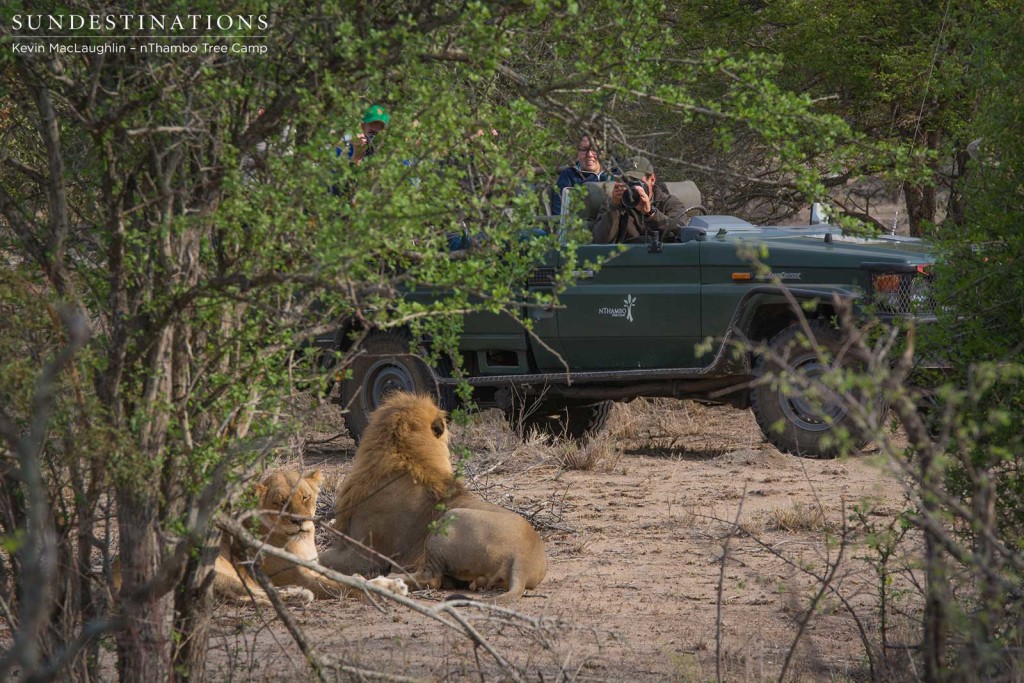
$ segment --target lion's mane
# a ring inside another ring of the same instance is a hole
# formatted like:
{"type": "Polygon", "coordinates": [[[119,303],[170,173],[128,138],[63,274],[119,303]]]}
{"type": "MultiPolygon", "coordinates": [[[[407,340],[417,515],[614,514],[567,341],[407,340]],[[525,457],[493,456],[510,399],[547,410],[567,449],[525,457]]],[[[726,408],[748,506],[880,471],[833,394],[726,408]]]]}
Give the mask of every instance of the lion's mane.
{"type": "Polygon", "coordinates": [[[450,462],[449,439],[445,413],[428,397],[398,392],[391,395],[371,416],[349,473],[336,496],[335,530],[344,535],[320,556],[323,564],[345,573],[386,573],[394,565],[406,572],[415,586],[436,588],[448,581],[464,582],[472,588],[507,588],[502,600],[515,600],[543,579],[548,565],[541,538],[523,517],[471,494],[456,479],[450,462]]]}
{"type": "Polygon", "coordinates": [[[352,469],[337,494],[335,528],[342,530],[346,528],[353,513],[361,504],[390,483],[405,475],[409,475],[413,482],[426,488],[437,501],[462,492],[461,486],[456,482],[450,460],[445,414],[428,397],[405,393],[395,393],[374,412],[354,458],[352,469]]]}

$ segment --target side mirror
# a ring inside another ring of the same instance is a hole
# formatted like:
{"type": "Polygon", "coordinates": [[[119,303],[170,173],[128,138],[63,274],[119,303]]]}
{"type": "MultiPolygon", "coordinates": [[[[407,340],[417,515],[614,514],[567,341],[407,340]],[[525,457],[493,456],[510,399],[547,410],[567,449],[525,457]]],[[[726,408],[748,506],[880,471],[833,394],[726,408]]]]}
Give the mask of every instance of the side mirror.
{"type": "Polygon", "coordinates": [[[828,224],[828,212],[827,207],[821,202],[814,202],[811,207],[809,224],[812,225],[828,224]]]}
{"type": "Polygon", "coordinates": [[[696,240],[701,241],[706,238],[706,231],[705,229],[693,226],[686,226],[679,228],[677,242],[682,243],[696,240]]]}

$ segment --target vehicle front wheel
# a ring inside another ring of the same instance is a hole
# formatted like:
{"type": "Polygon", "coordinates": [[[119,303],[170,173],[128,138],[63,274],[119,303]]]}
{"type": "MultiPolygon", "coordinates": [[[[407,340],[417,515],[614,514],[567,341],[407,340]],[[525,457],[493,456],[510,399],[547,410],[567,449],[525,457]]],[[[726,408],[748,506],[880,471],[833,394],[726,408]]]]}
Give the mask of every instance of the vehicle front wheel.
{"type": "MultiPolygon", "coordinates": [[[[840,368],[856,370],[864,366],[864,362],[844,346],[837,331],[823,324],[811,324],[813,340],[809,340],[802,327],[795,323],[774,337],[768,342],[769,351],[759,358],[755,366],[756,383],[751,393],[751,408],[758,424],[767,439],[780,450],[804,457],[833,458],[840,454],[843,445],[835,438],[840,429],[846,429],[851,436],[853,448],[861,448],[870,441],[870,436],[854,426],[846,402],[831,392],[821,392],[818,383],[826,374],[840,368]],[[812,343],[816,338],[818,349],[812,343]]],[[[885,402],[878,398],[865,396],[861,390],[851,389],[849,399],[878,411],[879,424],[886,410],[885,402]]]]}
{"type": "Polygon", "coordinates": [[[345,412],[344,417],[350,436],[358,443],[369,422],[371,413],[395,390],[432,396],[437,400],[443,409],[449,409],[430,370],[420,357],[411,352],[408,336],[394,332],[372,332],[363,342],[361,351],[355,358],[351,366],[352,378],[342,381],[340,404],[345,412]]]}
{"type": "Polygon", "coordinates": [[[532,429],[551,437],[561,437],[569,440],[578,441],[600,432],[606,424],[613,401],[601,401],[585,403],[564,403],[550,400],[538,402],[526,399],[517,402],[513,407],[504,411],[507,420],[514,431],[525,437],[532,429]]]}

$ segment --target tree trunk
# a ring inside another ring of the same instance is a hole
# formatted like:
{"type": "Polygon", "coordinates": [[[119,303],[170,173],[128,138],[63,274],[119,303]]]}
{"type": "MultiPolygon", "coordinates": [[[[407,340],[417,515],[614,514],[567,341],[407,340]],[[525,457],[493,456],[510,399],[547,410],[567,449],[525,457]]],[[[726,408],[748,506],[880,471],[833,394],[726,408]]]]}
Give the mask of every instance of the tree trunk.
{"type": "Polygon", "coordinates": [[[161,543],[158,532],[159,506],[157,501],[143,499],[122,490],[118,496],[122,588],[120,593],[125,616],[125,627],[117,634],[118,666],[119,679],[124,683],[149,683],[169,680],[171,676],[170,623],[173,596],[146,589],[155,578],[162,554],[161,543]]]}
{"type": "MultiPolygon", "coordinates": [[[[938,208],[937,191],[934,185],[908,184],[905,189],[905,199],[907,207],[910,233],[912,237],[926,237],[926,228],[935,223],[938,208]]],[[[941,141],[941,134],[937,131],[927,131],[918,135],[915,142],[930,150],[937,150],[941,141]]],[[[932,170],[937,171],[934,162],[929,162],[932,170]]]]}
{"type": "MultiPolygon", "coordinates": [[[[947,609],[949,597],[948,580],[941,549],[941,540],[937,538],[932,524],[924,524],[925,551],[924,555],[926,583],[923,648],[924,668],[923,680],[927,683],[936,683],[943,679],[948,620],[947,609]]],[[[932,493],[939,484],[933,469],[934,456],[929,450],[921,459],[921,475],[922,513],[937,524],[941,524],[941,513],[932,493]]]]}
{"type": "Polygon", "coordinates": [[[998,539],[1000,534],[997,521],[997,496],[994,479],[988,470],[982,470],[975,476],[974,495],[972,500],[977,527],[974,539],[976,563],[994,571],[995,577],[978,571],[978,593],[980,608],[973,624],[970,648],[971,671],[986,680],[998,679],[998,628],[1004,607],[1005,594],[997,577],[1002,575],[1002,559],[992,539],[998,539]]]}
{"type": "Polygon", "coordinates": [[[931,533],[926,530],[925,535],[926,589],[927,593],[925,606],[923,655],[924,659],[924,682],[933,683],[943,680],[945,643],[947,632],[946,606],[948,591],[937,542],[931,533]]]}
{"type": "Polygon", "coordinates": [[[206,548],[200,558],[189,558],[184,579],[177,586],[175,597],[175,628],[176,644],[173,657],[175,680],[203,680],[209,641],[209,631],[212,614],[211,594],[213,563],[218,548],[206,548]]]}
{"type": "Polygon", "coordinates": [[[910,235],[914,237],[926,237],[926,226],[934,222],[937,204],[935,188],[918,185],[908,184],[905,190],[905,197],[907,206],[910,229],[910,235]]]}
{"type": "Polygon", "coordinates": [[[954,164],[953,171],[949,180],[949,196],[947,201],[946,220],[958,226],[963,225],[965,218],[966,205],[964,197],[964,187],[970,159],[967,151],[959,151],[954,156],[954,164]]]}

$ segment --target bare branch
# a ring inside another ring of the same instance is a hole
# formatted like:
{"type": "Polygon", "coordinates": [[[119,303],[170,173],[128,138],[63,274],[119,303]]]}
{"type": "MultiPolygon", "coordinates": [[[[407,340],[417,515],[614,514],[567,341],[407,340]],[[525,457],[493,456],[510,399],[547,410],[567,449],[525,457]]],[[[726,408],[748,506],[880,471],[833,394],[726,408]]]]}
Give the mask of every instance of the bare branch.
{"type": "Polygon", "coordinates": [[[134,137],[162,133],[178,133],[199,134],[205,132],[201,129],[184,126],[156,126],[153,127],[129,129],[124,132],[130,137],[134,137]]]}
{"type": "MultiPolygon", "coordinates": [[[[511,665],[450,605],[445,604],[436,609],[430,609],[411,599],[395,594],[364,579],[346,575],[268,544],[254,536],[239,522],[223,514],[218,514],[215,519],[216,525],[246,545],[256,550],[288,561],[311,570],[340,583],[363,592],[370,593],[402,605],[416,612],[440,623],[484,647],[506,674],[514,680],[522,680],[519,672],[511,665]],[[455,621],[445,618],[445,614],[450,615],[455,621]]],[[[518,616],[523,619],[528,619],[508,609],[485,605],[479,605],[499,613],[518,616]]]]}
{"type": "Polygon", "coordinates": [[[60,137],[58,116],[49,89],[32,77],[21,60],[16,62],[16,68],[25,82],[39,113],[38,131],[46,151],[48,180],[45,184],[48,203],[47,211],[48,229],[43,264],[50,281],[61,296],[69,295],[72,285],[64,266],[64,245],[69,229],[69,218],[65,166],[60,137]]]}
{"type": "Polygon", "coordinates": [[[5,155],[0,158],[5,164],[18,171],[40,185],[46,181],[44,174],[20,160],[10,155],[5,155]]]}
{"type": "MultiPolygon", "coordinates": [[[[20,607],[21,622],[12,646],[0,660],[0,679],[6,679],[12,667],[19,664],[24,673],[34,674],[40,667],[40,631],[45,627],[54,588],[54,576],[57,571],[57,543],[50,519],[50,506],[41,467],[40,453],[46,443],[60,375],[90,338],[84,312],[69,308],[61,311],[67,343],[44,368],[37,381],[32,401],[31,420],[27,433],[12,445],[20,468],[17,473],[7,473],[18,477],[23,484],[26,501],[25,535],[29,540],[19,550],[23,567],[19,577],[21,602],[20,607]]],[[[5,417],[3,421],[5,439],[12,437],[10,420],[5,417]]]]}
{"type": "Polygon", "coordinates": [[[722,681],[723,654],[722,645],[722,598],[724,588],[725,572],[730,542],[739,526],[739,521],[746,498],[746,484],[741,495],[734,522],[725,536],[719,570],[719,575],[716,598],[716,680],[722,681]]]}
{"type": "Polygon", "coordinates": [[[294,619],[268,577],[263,570],[259,562],[253,562],[250,566],[251,574],[263,590],[278,616],[302,652],[317,678],[322,683],[326,680],[323,671],[323,667],[315,649],[305,637],[301,629],[294,619]]]}

